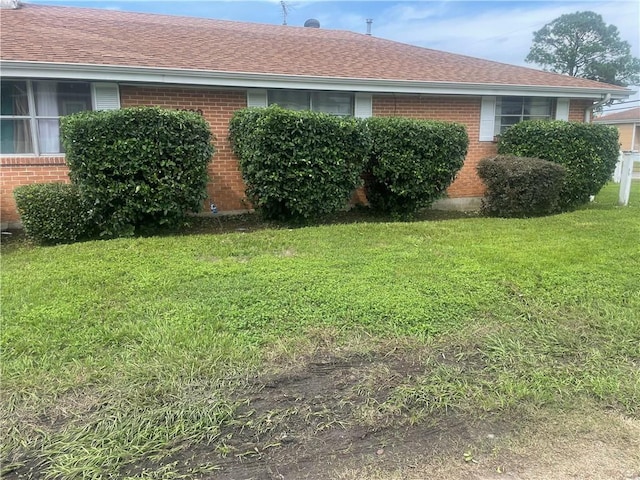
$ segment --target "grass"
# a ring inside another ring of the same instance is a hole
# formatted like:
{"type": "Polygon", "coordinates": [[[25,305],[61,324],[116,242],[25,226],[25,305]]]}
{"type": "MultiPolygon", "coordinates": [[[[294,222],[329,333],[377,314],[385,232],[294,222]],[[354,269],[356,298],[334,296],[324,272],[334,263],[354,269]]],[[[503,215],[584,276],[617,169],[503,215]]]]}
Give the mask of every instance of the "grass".
{"type": "MultiPolygon", "coordinates": [[[[617,207],[617,186],[608,185],[589,206],[571,213],[542,218],[515,220],[476,218],[406,222],[366,221],[292,229],[268,228],[247,232],[109,240],[45,248],[18,241],[3,247],[2,270],[2,467],[6,472],[38,471],[42,478],[196,478],[218,468],[215,462],[203,463],[179,475],[167,458],[203,443],[222,453],[227,451],[224,433],[241,420],[247,400],[243,393],[253,378],[290,366],[320,347],[371,354],[385,341],[419,354],[420,371],[385,385],[385,376],[358,379],[353,387],[363,398],[355,422],[416,423],[451,412],[472,415],[515,411],[523,407],[573,410],[583,403],[601,409],[609,408],[638,417],[640,400],[640,182],[634,182],[629,207],[617,207]]],[[[263,429],[275,419],[293,415],[285,411],[256,419],[251,428],[263,429]]]]}

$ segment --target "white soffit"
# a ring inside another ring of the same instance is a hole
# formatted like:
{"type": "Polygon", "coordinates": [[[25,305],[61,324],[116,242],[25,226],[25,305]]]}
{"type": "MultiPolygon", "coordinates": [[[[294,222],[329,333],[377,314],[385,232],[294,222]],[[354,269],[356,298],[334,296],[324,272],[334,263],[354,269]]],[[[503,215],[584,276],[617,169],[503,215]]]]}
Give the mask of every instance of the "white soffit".
{"type": "Polygon", "coordinates": [[[373,92],[377,93],[463,95],[519,95],[553,97],[563,97],[597,99],[609,92],[614,99],[624,99],[633,94],[632,90],[526,85],[480,84],[470,84],[447,82],[429,82],[375,79],[338,78],[268,74],[224,72],[101,65],[71,64],[62,64],[38,62],[0,61],[0,67],[4,77],[67,79],[98,81],[182,85],[253,88],[274,88],[320,90],[373,92]]]}

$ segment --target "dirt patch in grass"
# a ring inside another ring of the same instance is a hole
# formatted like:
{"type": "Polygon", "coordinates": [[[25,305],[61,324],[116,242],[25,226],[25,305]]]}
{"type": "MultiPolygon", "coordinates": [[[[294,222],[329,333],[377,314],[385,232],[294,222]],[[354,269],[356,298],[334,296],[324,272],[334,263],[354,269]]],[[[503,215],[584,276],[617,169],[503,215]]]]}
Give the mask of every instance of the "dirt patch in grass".
{"type": "MultiPolygon", "coordinates": [[[[418,480],[436,478],[440,480],[555,479],[599,479],[640,480],[640,421],[623,416],[613,411],[605,412],[577,405],[570,413],[525,406],[498,413],[470,413],[458,409],[409,407],[398,400],[398,389],[424,381],[425,376],[456,363],[456,347],[447,346],[447,352],[423,345],[405,344],[372,344],[354,339],[348,348],[340,349],[329,338],[299,346],[299,351],[280,355],[276,352],[263,367],[263,372],[229,393],[229,403],[235,405],[231,418],[222,422],[220,434],[214,442],[176,445],[174,452],[128,463],[104,479],[120,479],[317,480],[330,478],[340,480],[418,480]]],[[[47,431],[64,428],[68,410],[78,422],[80,414],[92,411],[99,400],[82,393],[61,399],[62,404],[49,413],[47,431]]],[[[47,462],[27,455],[23,464],[5,472],[5,479],[41,479],[47,462]]],[[[469,354],[462,360],[464,372],[479,372],[483,367],[481,358],[469,354]]]]}
{"type": "MultiPolygon", "coordinates": [[[[325,479],[330,471],[346,465],[394,465],[411,458],[416,451],[432,454],[444,452],[471,434],[469,422],[453,414],[430,418],[413,425],[401,414],[376,413],[395,387],[425,371],[418,358],[394,354],[371,353],[337,356],[325,352],[316,354],[295,367],[256,378],[236,399],[239,405],[233,420],[223,428],[217,445],[197,445],[163,461],[175,464],[176,469],[186,473],[204,465],[216,466],[203,478],[236,479],[325,479]]],[[[146,462],[125,473],[139,475],[158,466],[146,462]]]]}
{"type": "Polygon", "coordinates": [[[158,462],[142,462],[122,473],[140,478],[147,472],[158,471],[159,465],[172,465],[172,470],[188,478],[265,480],[278,479],[415,479],[436,478],[444,480],[534,479],[541,478],[568,479],[640,479],[640,422],[616,414],[589,411],[568,415],[528,409],[517,413],[476,416],[448,411],[418,414],[389,406],[394,389],[425,373],[424,358],[430,356],[447,361],[441,354],[412,349],[337,355],[329,352],[318,352],[283,370],[255,378],[246,389],[235,394],[239,406],[232,421],[225,425],[216,444],[192,446],[158,462]]]}

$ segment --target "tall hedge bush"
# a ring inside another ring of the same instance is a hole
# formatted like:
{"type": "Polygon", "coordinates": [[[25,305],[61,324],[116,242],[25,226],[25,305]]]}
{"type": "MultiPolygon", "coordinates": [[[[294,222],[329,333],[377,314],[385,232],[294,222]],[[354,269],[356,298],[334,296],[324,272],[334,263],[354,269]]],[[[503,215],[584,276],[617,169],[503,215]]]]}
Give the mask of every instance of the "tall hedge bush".
{"type": "Polygon", "coordinates": [[[479,162],[477,169],[479,175],[487,187],[483,203],[483,209],[487,214],[504,217],[521,217],[545,215],[558,211],[560,193],[567,170],[561,165],[541,159],[518,157],[506,155],[499,156],[484,159],[479,162]]]}
{"type": "Polygon", "coordinates": [[[88,216],[88,206],[81,196],[75,185],[59,183],[49,183],[47,184],[31,184],[16,187],[13,193],[24,230],[28,237],[38,243],[45,244],[71,243],[91,236],[94,232],[94,226],[88,216]]]}
{"type": "Polygon", "coordinates": [[[117,110],[79,113],[62,119],[61,135],[66,152],[66,160],[70,170],[70,178],[90,204],[92,217],[104,235],[131,234],[141,229],[179,223],[191,211],[198,212],[206,195],[207,167],[213,154],[212,137],[208,124],[196,113],[163,109],[155,107],[140,107],[117,110]]]}
{"type": "Polygon", "coordinates": [[[541,158],[564,166],[567,171],[563,187],[560,193],[559,205],[561,209],[567,210],[588,202],[591,195],[595,195],[611,177],[615,168],[619,152],[618,131],[613,127],[597,124],[590,124],[560,121],[525,121],[512,126],[501,136],[498,146],[498,154],[511,154],[516,156],[541,158]]]}
{"type": "Polygon", "coordinates": [[[230,139],[239,162],[246,188],[246,193],[253,206],[267,218],[301,221],[334,212],[345,207],[353,192],[361,183],[361,173],[368,150],[368,140],[358,120],[309,111],[289,111],[276,106],[265,108],[251,108],[237,111],[230,122],[230,139]]]}
{"type": "Polygon", "coordinates": [[[464,162],[468,146],[468,138],[464,125],[438,121],[417,120],[395,117],[375,117],[367,120],[366,125],[372,142],[372,146],[365,174],[367,199],[372,207],[384,212],[402,214],[410,214],[421,208],[428,206],[444,194],[464,162]]]}

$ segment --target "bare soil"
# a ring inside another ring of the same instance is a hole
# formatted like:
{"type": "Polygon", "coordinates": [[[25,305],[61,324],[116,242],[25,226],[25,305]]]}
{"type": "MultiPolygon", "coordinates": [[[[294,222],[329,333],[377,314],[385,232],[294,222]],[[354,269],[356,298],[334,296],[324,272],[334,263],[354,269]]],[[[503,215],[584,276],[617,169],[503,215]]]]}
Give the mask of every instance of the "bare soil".
{"type": "MultiPolygon", "coordinates": [[[[224,428],[219,445],[201,445],[185,450],[161,463],[175,462],[176,469],[188,475],[202,465],[216,465],[209,473],[186,477],[231,480],[407,479],[476,480],[511,479],[601,479],[640,480],[640,421],[612,412],[582,412],[569,415],[545,412],[525,411],[509,416],[503,414],[478,417],[447,412],[426,416],[412,423],[406,412],[380,414],[377,407],[387,400],[392,389],[424,371],[418,351],[395,351],[341,355],[319,352],[281,371],[256,378],[238,399],[242,404],[231,423],[224,428]]],[[[152,466],[142,464],[126,473],[137,474],[152,466]]]]}
{"type": "MultiPolygon", "coordinates": [[[[226,422],[217,443],[189,445],[164,458],[150,458],[127,466],[108,478],[246,480],[313,480],[326,479],[349,480],[458,480],[539,479],[640,480],[640,420],[609,411],[586,410],[578,406],[570,414],[524,407],[517,412],[478,416],[449,411],[438,411],[420,416],[402,409],[387,408],[391,393],[397,386],[409,383],[424,372],[425,357],[434,358],[433,352],[423,347],[370,346],[342,351],[334,347],[309,351],[307,345],[286,359],[273,358],[265,364],[266,373],[251,379],[245,387],[232,393],[238,406],[231,421],[226,422]]],[[[2,477],[7,479],[42,478],[37,464],[30,462],[2,477]]],[[[448,355],[434,356],[445,363],[448,355]]]]}

